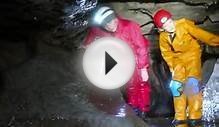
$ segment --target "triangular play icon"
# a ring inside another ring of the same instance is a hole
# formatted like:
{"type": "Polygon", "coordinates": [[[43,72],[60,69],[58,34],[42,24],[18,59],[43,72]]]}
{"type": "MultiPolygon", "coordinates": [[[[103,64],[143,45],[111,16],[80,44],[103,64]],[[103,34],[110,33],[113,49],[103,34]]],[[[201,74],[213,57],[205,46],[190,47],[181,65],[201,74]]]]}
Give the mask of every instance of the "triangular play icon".
{"type": "Polygon", "coordinates": [[[105,50],[105,76],[117,63],[105,50]]]}

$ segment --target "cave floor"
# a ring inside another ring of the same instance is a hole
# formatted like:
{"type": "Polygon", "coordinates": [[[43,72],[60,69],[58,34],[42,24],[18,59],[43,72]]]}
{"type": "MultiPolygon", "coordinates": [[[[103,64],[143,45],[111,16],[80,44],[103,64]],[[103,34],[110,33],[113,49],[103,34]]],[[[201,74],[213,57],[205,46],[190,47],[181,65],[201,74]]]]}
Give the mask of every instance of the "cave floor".
{"type": "MultiPolygon", "coordinates": [[[[75,124],[74,120],[70,120],[56,119],[51,119],[47,120],[13,120],[8,122],[7,126],[12,127],[12,126],[15,127],[15,126],[18,127],[80,127],[83,125],[75,125],[75,124]]],[[[208,123],[204,122],[198,125],[192,126],[187,124],[183,124],[175,126],[171,124],[172,118],[148,118],[144,121],[147,123],[148,127],[219,127],[219,120],[215,120],[217,121],[214,123],[208,123]]]]}
{"type": "Polygon", "coordinates": [[[215,120],[217,121],[214,123],[210,123],[204,122],[194,126],[192,126],[188,124],[183,124],[175,126],[171,124],[172,120],[172,118],[149,118],[145,120],[146,122],[149,126],[150,127],[219,127],[219,120],[215,120]]]}

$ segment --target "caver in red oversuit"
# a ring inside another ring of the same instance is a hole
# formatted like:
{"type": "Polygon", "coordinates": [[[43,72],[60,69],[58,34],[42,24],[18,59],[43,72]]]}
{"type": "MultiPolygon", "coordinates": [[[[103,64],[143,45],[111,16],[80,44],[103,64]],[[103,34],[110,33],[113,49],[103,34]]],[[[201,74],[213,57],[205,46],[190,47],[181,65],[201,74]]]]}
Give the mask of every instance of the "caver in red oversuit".
{"type": "MultiPolygon", "coordinates": [[[[149,41],[145,38],[144,38],[141,32],[140,26],[136,23],[135,22],[123,19],[114,15],[110,17],[110,21],[104,22],[104,26],[108,25],[108,27],[106,27],[95,26],[89,29],[89,31],[87,37],[85,38],[85,42],[83,46],[86,47],[96,39],[103,37],[111,36],[114,37],[118,38],[124,41],[129,44],[130,47],[132,48],[135,55],[136,61],[136,68],[132,78],[131,79],[127,84],[126,92],[127,96],[127,102],[134,108],[136,108],[143,112],[147,112],[149,111],[150,103],[150,95],[151,89],[150,85],[148,81],[148,71],[147,73],[149,66],[149,53],[148,55],[149,41]],[[117,24],[116,28],[110,26],[114,26],[111,24],[117,24]]],[[[104,7],[98,10],[103,10],[98,12],[100,13],[103,12],[105,13],[104,14],[100,14],[101,16],[107,14],[110,14],[106,11],[113,11],[107,7],[105,7],[105,12],[104,12],[104,7]]],[[[98,21],[100,21],[101,17],[100,18],[98,21]]]]}

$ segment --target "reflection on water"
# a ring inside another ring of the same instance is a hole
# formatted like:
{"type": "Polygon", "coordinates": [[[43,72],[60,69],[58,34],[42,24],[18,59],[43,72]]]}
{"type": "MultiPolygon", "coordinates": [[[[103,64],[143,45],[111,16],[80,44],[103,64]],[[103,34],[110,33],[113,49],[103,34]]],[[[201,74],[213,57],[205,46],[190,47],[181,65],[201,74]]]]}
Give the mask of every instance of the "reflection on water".
{"type": "Polygon", "coordinates": [[[216,121],[214,120],[219,118],[219,72],[219,58],[216,63],[212,74],[209,80],[204,89],[203,96],[203,120],[210,122],[212,122],[216,121]]]}
{"type": "Polygon", "coordinates": [[[216,127],[216,124],[206,124],[194,125],[184,124],[180,124],[182,125],[177,125],[173,127],[216,127]]]}
{"type": "MultiPolygon", "coordinates": [[[[11,127],[84,127],[86,122],[87,121],[76,121],[71,119],[67,120],[63,119],[58,119],[50,120],[52,119],[36,120],[22,120],[20,121],[16,119],[13,119],[13,121],[8,123],[8,127],[10,126],[11,127]]],[[[144,121],[146,122],[148,126],[146,127],[219,127],[219,121],[216,123],[202,123],[198,125],[192,125],[192,126],[188,124],[182,124],[175,126],[171,124],[172,119],[170,118],[149,118],[144,121]]],[[[94,126],[97,127],[104,127],[102,126],[94,126]]],[[[91,127],[87,125],[86,125],[86,127],[91,127]]],[[[123,113],[123,109],[121,107],[122,111],[123,113]]],[[[108,126],[106,127],[110,127],[112,126],[108,126]]],[[[104,124],[105,123],[101,124],[104,125],[104,124]]],[[[121,116],[123,116],[122,114],[121,116]]],[[[119,115],[118,117],[120,117],[119,115]]]]}
{"type": "Polygon", "coordinates": [[[126,116],[126,112],[125,108],[126,110],[126,105],[123,105],[123,106],[118,109],[120,110],[118,110],[116,115],[114,116],[119,117],[125,117],[126,116]]]}
{"type": "Polygon", "coordinates": [[[215,123],[206,122],[202,122],[198,124],[194,125],[188,124],[189,123],[177,125],[172,125],[172,120],[174,119],[170,118],[166,117],[168,118],[148,118],[144,121],[150,126],[148,127],[219,127],[219,122],[217,119],[215,123]]]}

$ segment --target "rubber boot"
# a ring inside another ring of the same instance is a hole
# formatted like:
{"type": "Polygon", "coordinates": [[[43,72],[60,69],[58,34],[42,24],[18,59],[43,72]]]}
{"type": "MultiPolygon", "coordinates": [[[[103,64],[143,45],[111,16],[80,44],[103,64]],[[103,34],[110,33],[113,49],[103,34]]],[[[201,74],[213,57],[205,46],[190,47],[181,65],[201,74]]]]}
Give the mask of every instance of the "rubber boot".
{"type": "Polygon", "coordinates": [[[136,108],[132,108],[136,115],[139,116],[140,116],[142,112],[141,111],[140,109],[135,107],[136,108]]]}
{"type": "Polygon", "coordinates": [[[202,120],[200,119],[189,119],[188,122],[189,126],[192,127],[196,127],[200,125],[202,125],[202,120]]]}
{"type": "Polygon", "coordinates": [[[187,121],[185,120],[180,120],[174,119],[172,122],[172,124],[176,126],[186,124],[187,121]]]}

